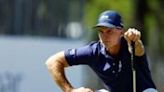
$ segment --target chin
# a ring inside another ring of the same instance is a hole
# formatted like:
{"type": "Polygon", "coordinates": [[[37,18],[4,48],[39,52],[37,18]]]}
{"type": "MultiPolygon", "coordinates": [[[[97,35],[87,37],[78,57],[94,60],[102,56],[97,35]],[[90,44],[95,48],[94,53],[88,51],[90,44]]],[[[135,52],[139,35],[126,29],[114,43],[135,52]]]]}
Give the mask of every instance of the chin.
{"type": "Polygon", "coordinates": [[[117,44],[112,44],[106,45],[108,44],[104,45],[109,48],[111,48],[119,46],[119,43],[115,43],[117,44]]]}

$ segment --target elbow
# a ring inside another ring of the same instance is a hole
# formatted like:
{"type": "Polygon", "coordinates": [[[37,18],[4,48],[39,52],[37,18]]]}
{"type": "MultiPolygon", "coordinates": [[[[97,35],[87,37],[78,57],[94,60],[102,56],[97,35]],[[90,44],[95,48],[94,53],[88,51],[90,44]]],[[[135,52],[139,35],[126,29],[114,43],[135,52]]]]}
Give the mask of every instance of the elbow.
{"type": "Polygon", "coordinates": [[[49,59],[52,57],[48,58],[46,62],[45,61],[45,65],[49,66],[50,65],[52,61],[49,59]]]}
{"type": "Polygon", "coordinates": [[[45,63],[48,69],[51,70],[62,68],[64,68],[68,66],[68,65],[64,57],[64,53],[62,52],[60,53],[58,53],[48,58],[46,62],[45,63]]]}
{"type": "Polygon", "coordinates": [[[45,61],[47,62],[45,63],[48,69],[50,69],[50,65],[51,66],[49,61],[45,61]]]}
{"type": "Polygon", "coordinates": [[[52,56],[50,57],[49,57],[45,63],[46,67],[47,65],[48,70],[52,70],[55,64],[55,58],[54,60],[52,56]]]}
{"type": "Polygon", "coordinates": [[[46,66],[48,67],[50,64],[49,58],[45,63],[46,66]]]}

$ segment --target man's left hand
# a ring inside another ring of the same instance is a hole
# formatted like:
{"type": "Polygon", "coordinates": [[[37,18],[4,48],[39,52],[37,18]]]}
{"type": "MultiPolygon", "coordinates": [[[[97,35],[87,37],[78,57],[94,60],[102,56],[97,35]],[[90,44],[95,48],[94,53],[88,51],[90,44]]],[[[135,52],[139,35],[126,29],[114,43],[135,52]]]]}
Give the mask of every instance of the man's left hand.
{"type": "Polygon", "coordinates": [[[131,49],[132,51],[131,47],[131,43],[134,42],[135,44],[135,55],[138,56],[142,56],[145,52],[144,47],[141,40],[141,35],[140,31],[136,30],[138,29],[133,28],[129,28],[128,31],[127,30],[124,34],[124,38],[127,40],[128,44],[128,48],[130,53],[132,52],[131,49]]]}
{"type": "Polygon", "coordinates": [[[141,36],[140,30],[139,32],[137,29],[133,28],[129,28],[128,31],[127,30],[124,34],[124,37],[130,45],[132,43],[130,42],[135,42],[140,40],[141,36]]]}

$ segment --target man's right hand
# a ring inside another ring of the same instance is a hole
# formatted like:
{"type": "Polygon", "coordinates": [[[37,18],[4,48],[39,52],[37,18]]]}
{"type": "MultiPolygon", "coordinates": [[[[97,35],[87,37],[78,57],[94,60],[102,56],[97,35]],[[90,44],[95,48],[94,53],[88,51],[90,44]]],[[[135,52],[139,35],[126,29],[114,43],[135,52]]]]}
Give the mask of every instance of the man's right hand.
{"type": "Polygon", "coordinates": [[[92,89],[83,87],[81,87],[79,88],[70,90],[70,92],[94,92],[92,89]]]}

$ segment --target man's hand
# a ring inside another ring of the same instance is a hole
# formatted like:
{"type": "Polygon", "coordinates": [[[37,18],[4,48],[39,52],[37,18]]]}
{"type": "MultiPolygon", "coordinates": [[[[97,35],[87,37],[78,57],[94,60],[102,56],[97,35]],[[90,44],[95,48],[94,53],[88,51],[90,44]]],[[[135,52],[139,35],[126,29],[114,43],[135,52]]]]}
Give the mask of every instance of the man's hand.
{"type": "Polygon", "coordinates": [[[131,48],[131,43],[134,42],[135,44],[135,55],[138,56],[142,56],[143,55],[145,51],[144,52],[144,47],[141,40],[141,35],[140,31],[136,30],[138,29],[133,28],[129,28],[128,31],[127,30],[124,34],[124,38],[127,40],[128,44],[130,53],[131,51],[130,46],[131,48]]]}
{"type": "Polygon", "coordinates": [[[92,89],[83,87],[81,87],[79,88],[70,90],[70,92],[94,92],[92,89]]]}
{"type": "Polygon", "coordinates": [[[130,42],[135,42],[140,40],[141,36],[140,30],[139,32],[137,29],[133,28],[129,28],[128,31],[125,32],[124,35],[125,38],[130,45],[132,43],[130,42]]]}

